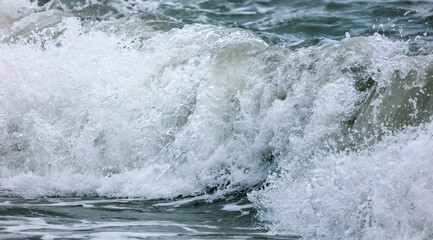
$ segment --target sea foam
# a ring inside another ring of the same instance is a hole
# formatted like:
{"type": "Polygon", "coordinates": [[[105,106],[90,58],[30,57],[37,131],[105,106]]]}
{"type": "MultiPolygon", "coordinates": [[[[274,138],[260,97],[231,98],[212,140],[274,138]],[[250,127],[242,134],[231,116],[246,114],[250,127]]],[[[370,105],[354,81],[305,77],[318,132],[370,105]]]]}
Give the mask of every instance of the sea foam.
{"type": "Polygon", "coordinates": [[[302,48],[294,51],[278,45],[270,45],[257,35],[246,30],[201,24],[187,24],[179,27],[177,23],[133,16],[95,21],[75,18],[71,12],[57,7],[39,10],[34,4],[22,2],[31,9],[1,18],[0,69],[0,187],[4,193],[26,197],[51,196],[90,196],[168,198],[213,193],[217,195],[254,190],[247,195],[259,211],[259,216],[273,232],[300,235],[306,238],[378,238],[431,238],[433,210],[429,204],[432,194],[432,125],[430,121],[432,55],[428,53],[409,55],[408,43],[390,40],[379,34],[367,37],[353,37],[315,47],[302,48]],[[403,97],[394,97],[397,91],[403,97]],[[160,27],[152,26],[157,20],[160,27]]]}

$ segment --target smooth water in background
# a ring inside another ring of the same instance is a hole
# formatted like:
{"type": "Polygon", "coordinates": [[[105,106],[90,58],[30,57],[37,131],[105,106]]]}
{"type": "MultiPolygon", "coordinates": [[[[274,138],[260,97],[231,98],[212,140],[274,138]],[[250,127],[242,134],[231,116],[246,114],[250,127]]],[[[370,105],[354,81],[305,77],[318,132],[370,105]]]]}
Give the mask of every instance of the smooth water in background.
{"type": "Polygon", "coordinates": [[[433,1],[295,1],[259,0],[236,1],[175,0],[167,1],[123,0],[58,0],[54,1],[0,0],[0,238],[23,239],[385,239],[433,239],[433,1]]]}

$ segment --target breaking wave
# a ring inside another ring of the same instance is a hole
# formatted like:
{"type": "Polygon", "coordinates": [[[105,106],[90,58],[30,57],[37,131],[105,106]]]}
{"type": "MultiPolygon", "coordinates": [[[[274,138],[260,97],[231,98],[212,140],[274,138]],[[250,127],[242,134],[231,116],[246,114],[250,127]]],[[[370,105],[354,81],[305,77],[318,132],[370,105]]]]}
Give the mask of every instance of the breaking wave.
{"type": "Polygon", "coordinates": [[[250,191],[247,196],[258,207],[260,219],[268,223],[270,230],[279,233],[300,235],[309,238],[378,238],[425,239],[433,237],[433,209],[430,201],[433,197],[433,126],[431,122],[433,107],[433,55],[428,48],[412,53],[405,42],[391,40],[379,34],[367,37],[346,38],[321,45],[291,50],[279,45],[272,45],[248,30],[201,24],[183,24],[154,17],[127,16],[98,20],[84,20],[77,17],[78,8],[41,7],[26,1],[9,1],[0,3],[0,160],[0,186],[4,194],[27,197],[48,196],[90,196],[168,198],[212,193],[220,196],[239,191],[250,191]]]}

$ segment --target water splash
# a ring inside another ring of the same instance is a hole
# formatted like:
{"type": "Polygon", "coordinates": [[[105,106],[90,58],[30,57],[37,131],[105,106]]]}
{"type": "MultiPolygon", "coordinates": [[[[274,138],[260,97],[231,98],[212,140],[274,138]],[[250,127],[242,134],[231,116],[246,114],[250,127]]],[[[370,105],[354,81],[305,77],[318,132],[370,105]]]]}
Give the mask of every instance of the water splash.
{"type": "Polygon", "coordinates": [[[180,24],[174,21],[152,17],[130,16],[87,20],[74,17],[77,11],[90,11],[91,5],[88,1],[74,7],[60,5],[40,6],[24,1],[12,8],[25,9],[20,12],[6,11],[1,19],[0,68],[0,188],[8,194],[27,197],[44,196],[101,196],[167,198],[213,193],[217,195],[254,189],[248,196],[259,210],[261,219],[268,222],[271,231],[299,235],[309,238],[428,238],[432,235],[431,222],[433,210],[427,203],[432,197],[432,154],[429,147],[432,143],[432,54],[426,49],[413,55],[407,42],[393,41],[379,34],[368,37],[355,37],[293,51],[279,45],[272,45],[251,31],[201,24],[180,24]]]}

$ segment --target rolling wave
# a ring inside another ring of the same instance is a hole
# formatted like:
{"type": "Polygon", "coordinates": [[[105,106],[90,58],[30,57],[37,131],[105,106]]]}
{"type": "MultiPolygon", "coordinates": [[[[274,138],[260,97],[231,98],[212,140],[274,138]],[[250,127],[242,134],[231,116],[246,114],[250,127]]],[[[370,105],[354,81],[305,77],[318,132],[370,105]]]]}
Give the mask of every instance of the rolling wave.
{"type": "MultiPolygon", "coordinates": [[[[91,196],[169,198],[213,193],[218,195],[249,190],[248,198],[258,207],[260,219],[269,222],[270,231],[302,235],[308,238],[403,238],[424,239],[432,236],[433,209],[428,201],[433,198],[432,125],[433,55],[428,48],[412,53],[407,42],[391,40],[382,35],[350,38],[295,50],[272,44],[248,30],[204,24],[184,24],[151,16],[120,16],[104,19],[83,19],[77,14],[93,6],[89,3],[62,10],[61,5],[49,8],[25,1],[14,1],[9,9],[22,9],[18,12],[10,11],[3,4],[0,11],[0,104],[0,188],[7,194],[26,197],[47,196],[91,196]]],[[[111,7],[121,13],[131,8],[111,7]]]]}

